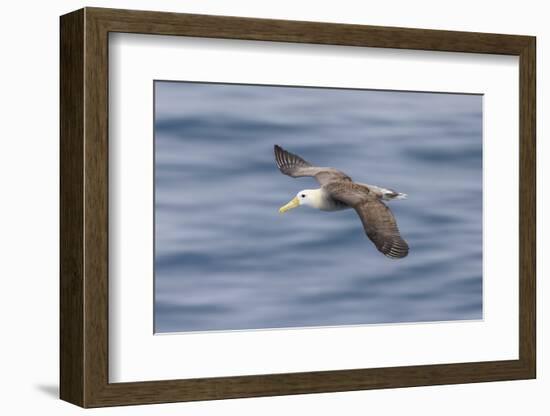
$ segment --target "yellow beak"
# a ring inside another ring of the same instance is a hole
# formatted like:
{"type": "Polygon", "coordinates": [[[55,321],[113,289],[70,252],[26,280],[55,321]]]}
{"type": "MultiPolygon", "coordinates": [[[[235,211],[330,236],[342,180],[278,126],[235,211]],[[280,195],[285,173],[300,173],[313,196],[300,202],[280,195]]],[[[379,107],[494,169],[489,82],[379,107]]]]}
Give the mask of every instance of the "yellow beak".
{"type": "Polygon", "coordinates": [[[289,210],[298,207],[300,204],[300,202],[297,196],[285,205],[283,206],[279,209],[279,213],[284,213],[289,210]]]}

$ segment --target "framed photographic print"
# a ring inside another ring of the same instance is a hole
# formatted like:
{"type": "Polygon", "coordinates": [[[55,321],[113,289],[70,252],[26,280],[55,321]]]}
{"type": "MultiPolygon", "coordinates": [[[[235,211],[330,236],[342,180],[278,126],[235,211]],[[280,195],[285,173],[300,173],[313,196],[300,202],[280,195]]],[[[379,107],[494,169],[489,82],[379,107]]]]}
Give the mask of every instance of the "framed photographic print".
{"type": "Polygon", "coordinates": [[[61,16],[61,399],[86,407],[155,403],[523,379],[536,377],[535,296],[535,37],[91,8],[61,16]]]}

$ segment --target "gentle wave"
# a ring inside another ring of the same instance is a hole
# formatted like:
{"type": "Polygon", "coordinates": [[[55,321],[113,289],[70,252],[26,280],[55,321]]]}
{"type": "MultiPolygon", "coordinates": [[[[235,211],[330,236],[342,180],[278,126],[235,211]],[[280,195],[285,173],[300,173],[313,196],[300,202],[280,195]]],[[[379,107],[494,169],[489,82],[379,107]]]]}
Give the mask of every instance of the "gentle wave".
{"type": "Polygon", "coordinates": [[[186,83],[156,82],[155,159],[155,332],[167,332],[272,328],[476,319],[482,318],[482,138],[481,97],[471,95],[313,89],[186,83]],[[408,194],[409,199],[390,203],[404,237],[410,244],[410,255],[396,262],[381,255],[367,238],[353,209],[329,214],[302,207],[281,216],[276,210],[302,189],[318,187],[311,178],[293,179],[280,174],[274,163],[272,147],[277,143],[319,165],[338,167],[360,182],[386,186],[408,194]]]}

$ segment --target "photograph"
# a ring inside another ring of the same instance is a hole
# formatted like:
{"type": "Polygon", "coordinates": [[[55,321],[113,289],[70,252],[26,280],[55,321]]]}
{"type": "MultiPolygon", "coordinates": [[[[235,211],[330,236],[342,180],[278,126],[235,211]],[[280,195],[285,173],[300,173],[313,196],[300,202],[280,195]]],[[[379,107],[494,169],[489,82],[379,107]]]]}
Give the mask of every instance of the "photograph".
{"type": "Polygon", "coordinates": [[[165,80],[154,80],[154,333],[162,334],[190,332],[311,328],[359,325],[384,325],[483,320],[483,94],[401,91],[289,85],[261,85],[165,80]]]}

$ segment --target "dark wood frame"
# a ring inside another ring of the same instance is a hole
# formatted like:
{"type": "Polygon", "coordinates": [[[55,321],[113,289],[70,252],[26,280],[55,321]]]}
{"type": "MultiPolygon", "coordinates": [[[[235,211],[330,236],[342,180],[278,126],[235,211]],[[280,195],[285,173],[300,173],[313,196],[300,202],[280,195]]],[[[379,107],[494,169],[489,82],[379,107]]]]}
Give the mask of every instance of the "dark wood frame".
{"type": "Polygon", "coordinates": [[[276,20],[92,8],[85,8],[63,16],[60,20],[61,38],[61,84],[60,99],[61,159],[60,324],[60,395],[63,400],[85,407],[90,407],[326,392],[536,378],[535,280],[536,248],[535,108],[536,102],[535,79],[536,45],[534,37],[522,36],[276,20]],[[108,383],[108,36],[109,32],[119,32],[288,42],[512,55],[519,56],[520,73],[519,134],[520,171],[519,336],[519,359],[515,360],[279,374],[124,383],[108,383]]]}

